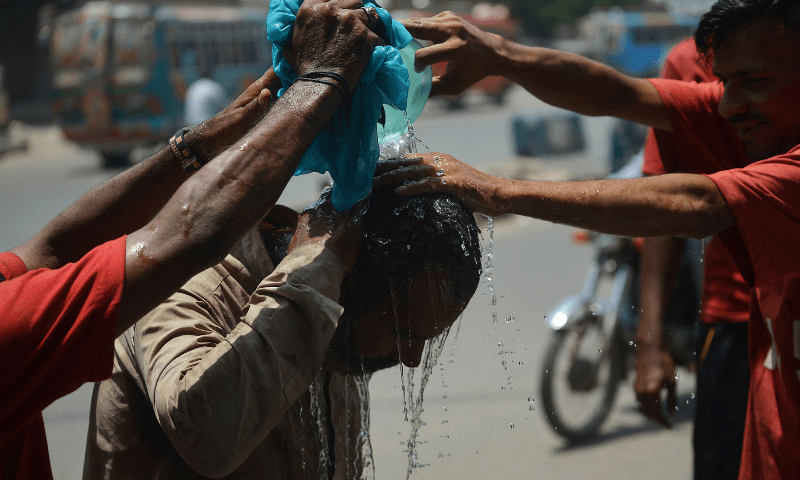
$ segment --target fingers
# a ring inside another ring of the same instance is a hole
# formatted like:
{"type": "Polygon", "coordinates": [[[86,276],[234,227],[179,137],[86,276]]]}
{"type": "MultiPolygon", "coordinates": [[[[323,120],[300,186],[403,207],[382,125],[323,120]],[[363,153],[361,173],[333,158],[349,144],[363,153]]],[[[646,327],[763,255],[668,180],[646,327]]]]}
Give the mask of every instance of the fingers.
{"type": "Polygon", "coordinates": [[[407,183],[399,187],[395,190],[398,195],[417,195],[426,193],[441,192],[449,191],[449,187],[445,179],[430,177],[425,178],[414,182],[407,183]]]}
{"type": "Polygon", "coordinates": [[[659,424],[668,429],[671,429],[671,423],[668,417],[664,413],[664,411],[660,402],[660,390],[659,392],[644,394],[638,394],[637,397],[640,403],[640,410],[642,414],[659,424]]]}
{"type": "Polygon", "coordinates": [[[384,186],[411,180],[417,180],[430,177],[432,173],[429,165],[412,165],[411,166],[401,167],[374,178],[373,183],[373,188],[378,188],[384,186]]]}
{"type": "Polygon", "coordinates": [[[439,43],[449,38],[451,34],[446,27],[445,23],[446,19],[452,21],[452,19],[459,18],[450,12],[444,12],[432,18],[414,18],[399,20],[413,37],[420,39],[433,41],[439,43]]]}

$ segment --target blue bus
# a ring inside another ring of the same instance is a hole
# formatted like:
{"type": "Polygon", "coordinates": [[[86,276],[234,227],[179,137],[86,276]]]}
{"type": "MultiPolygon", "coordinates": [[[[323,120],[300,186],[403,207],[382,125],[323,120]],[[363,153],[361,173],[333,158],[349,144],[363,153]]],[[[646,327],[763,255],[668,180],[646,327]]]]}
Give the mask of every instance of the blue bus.
{"type": "Polygon", "coordinates": [[[676,43],[693,35],[699,20],[698,16],[679,12],[659,11],[638,12],[615,9],[609,11],[595,12],[582,19],[579,27],[583,37],[588,40],[589,56],[609,65],[627,74],[640,77],[653,77],[658,76],[661,66],[669,51],[676,43]]]}
{"type": "Polygon", "coordinates": [[[111,167],[127,164],[130,151],[138,147],[148,147],[163,143],[183,124],[185,94],[188,87],[203,73],[222,85],[232,100],[271,65],[271,47],[266,38],[266,9],[241,7],[187,6],[89,2],[79,9],[67,12],[57,18],[53,32],[52,58],[53,70],[53,107],[56,119],[66,138],[82,146],[96,150],[101,156],[104,166],[111,167]]]}

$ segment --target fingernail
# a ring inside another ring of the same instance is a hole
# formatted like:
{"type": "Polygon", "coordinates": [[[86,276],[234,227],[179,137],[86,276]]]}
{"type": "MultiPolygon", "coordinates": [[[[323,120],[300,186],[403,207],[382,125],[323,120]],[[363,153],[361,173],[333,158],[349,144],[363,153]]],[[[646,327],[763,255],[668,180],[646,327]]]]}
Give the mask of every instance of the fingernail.
{"type": "Polygon", "coordinates": [[[407,187],[405,186],[399,186],[401,187],[397,187],[395,190],[396,193],[400,194],[404,193],[407,189],[407,187]]]}

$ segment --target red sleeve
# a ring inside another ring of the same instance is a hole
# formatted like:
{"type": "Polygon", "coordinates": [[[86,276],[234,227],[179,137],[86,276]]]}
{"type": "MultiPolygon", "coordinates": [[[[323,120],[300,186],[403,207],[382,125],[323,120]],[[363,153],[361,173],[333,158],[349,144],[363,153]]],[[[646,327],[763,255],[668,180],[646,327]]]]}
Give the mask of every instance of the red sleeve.
{"type": "MultiPolygon", "coordinates": [[[[666,59],[660,77],[662,79],[671,79],[698,83],[707,82],[713,82],[717,80],[706,61],[699,55],[693,38],[688,38],[678,44],[671,50],[666,59]]],[[[686,172],[680,165],[681,161],[677,157],[680,153],[679,139],[669,132],[658,130],[650,129],[645,146],[643,170],[644,175],[659,175],[667,173],[686,172]]]]}
{"type": "Polygon", "coordinates": [[[0,253],[0,277],[1,275],[0,281],[4,280],[9,280],[27,273],[27,268],[23,261],[16,254],[9,252],[0,253]]]}
{"type": "Polygon", "coordinates": [[[696,83],[673,80],[651,79],[671,116],[674,132],[657,131],[655,137],[662,152],[663,168],[669,172],[708,174],[727,169],[745,167],[749,161],[732,125],[718,114],[717,110],[723,91],[722,83],[696,83]]]}
{"type": "MultiPolygon", "coordinates": [[[[102,380],[110,375],[113,361],[113,345],[124,283],[125,263],[125,236],[97,247],[88,253],[79,261],[55,270],[41,269],[29,272],[0,283],[0,363],[3,367],[0,382],[0,442],[16,434],[47,406],[55,400],[73,391],[85,382],[102,380]]],[[[5,253],[1,258],[5,262],[14,263],[5,253]]]]}
{"type": "Polygon", "coordinates": [[[709,176],[719,188],[736,220],[735,227],[719,234],[743,272],[740,261],[745,260],[750,263],[753,274],[753,281],[756,286],[800,271],[800,258],[797,254],[797,246],[800,242],[800,145],[787,154],[754,163],[744,168],[718,172],[709,176]]]}

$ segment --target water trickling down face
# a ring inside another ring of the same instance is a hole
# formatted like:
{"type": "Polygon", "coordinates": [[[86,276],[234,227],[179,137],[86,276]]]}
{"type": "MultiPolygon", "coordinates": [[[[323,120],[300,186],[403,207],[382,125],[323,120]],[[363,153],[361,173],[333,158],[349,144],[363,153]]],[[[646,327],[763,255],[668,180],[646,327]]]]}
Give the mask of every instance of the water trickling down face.
{"type": "Polygon", "coordinates": [[[431,194],[412,197],[402,197],[396,194],[393,186],[373,191],[364,223],[365,235],[354,271],[343,283],[340,302],[346,309],[326,357],[326,367],[358,373],[365,371],[372,371],[394,365],[401,361],[410,368],[419,365],[426,341],[445,331],[459,316],[472,296],[479,282],[481,253],[477,227],[471,213],[453,197],[443,194],[431,194]]]}

